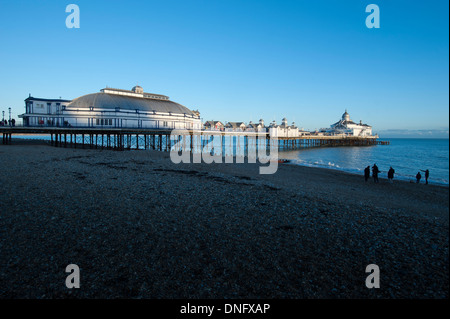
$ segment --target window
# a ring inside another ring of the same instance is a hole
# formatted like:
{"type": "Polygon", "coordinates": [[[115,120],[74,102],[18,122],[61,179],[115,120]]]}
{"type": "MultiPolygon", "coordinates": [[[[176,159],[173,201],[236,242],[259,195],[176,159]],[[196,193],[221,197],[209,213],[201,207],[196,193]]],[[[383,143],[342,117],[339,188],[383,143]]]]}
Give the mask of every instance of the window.
{"type": "Polygon", "coordinates": [[[109,125],[112,125],[112,119],[109,119],[109,125]]]}
{"type": "Polygon", "coordinates": [[[168,126],[168,122],[167,121],[163,121],[163,126],[166,127],[168,126]]]}
{"type": "Polygon", "coordinates": [[[96,119],[96,124],[99,125],[99,121],[100,123],[99,119],[96,119]]]}

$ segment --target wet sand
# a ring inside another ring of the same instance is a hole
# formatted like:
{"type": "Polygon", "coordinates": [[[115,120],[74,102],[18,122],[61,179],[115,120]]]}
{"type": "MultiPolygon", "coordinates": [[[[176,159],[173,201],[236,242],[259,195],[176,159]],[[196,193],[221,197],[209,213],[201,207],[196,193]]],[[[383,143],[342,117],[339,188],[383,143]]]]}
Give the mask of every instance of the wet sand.
{"type": "Polygon", "coordinates": [[[275,175],[258,175],[259,164],[172,164],[168,153],[149,151],[114,151],[85,149],[53,148],[40,141],[22,142],[16,139],[12,145],[0,145],[0,160],[2,171],[0,206],[1,298],[296,298],[448,298],[449,187],[394,181],[393,185],[381,178],[379,184],[364,181],[364,177],[333,170],[281,164],[275,175]],[[65,267],[73,262],[81,269],[81,288],[68,290],[65,286],[65,267]],[[380,267],[381,289],[368,289],[365,285],[367,264],[376,264],[380,267]]]}

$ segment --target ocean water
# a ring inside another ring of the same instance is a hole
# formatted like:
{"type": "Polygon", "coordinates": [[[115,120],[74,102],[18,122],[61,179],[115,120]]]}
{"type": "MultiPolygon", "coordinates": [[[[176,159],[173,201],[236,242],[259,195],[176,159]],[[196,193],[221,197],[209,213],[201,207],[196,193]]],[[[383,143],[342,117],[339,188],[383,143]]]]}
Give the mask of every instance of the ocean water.
{"type": "MultiPolygon", "coordinates": [[[[292,163],[305,166],[330,168],[358,174],[363,174],[364,167],[376,163],[381,171],[379,175],[382,178],[387,178],[387,172],[391,165],[396,171],[394,179],[409,180],[414,180],[418,171],[429,169],[430,172],[429,183],[445,185],[449,185],[449,139],[411,139],[393,138],[391,139],[385,139],[390,141],[390,145],[382,145],[359,147],[332,147],[314,148],[285,151],[280,151],[279,156],[281,158],[290,159],[292,163]]],[[[424,182],[424,172],[421,172],[422,176],[421,182],[424,182]]]]}

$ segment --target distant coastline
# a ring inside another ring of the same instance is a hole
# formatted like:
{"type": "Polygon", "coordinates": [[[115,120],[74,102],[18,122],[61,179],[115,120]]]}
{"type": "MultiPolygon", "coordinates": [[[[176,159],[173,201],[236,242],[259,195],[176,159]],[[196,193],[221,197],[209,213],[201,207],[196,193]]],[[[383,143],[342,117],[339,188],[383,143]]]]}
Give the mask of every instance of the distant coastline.
{"type": "Polygon", "coordinates": [[[378,130],[378,134],[383,138],[416,138],[435,139],[433,138],[442,139],[449,139],[449,129],[436,130],[431,130],[378,130]]]}

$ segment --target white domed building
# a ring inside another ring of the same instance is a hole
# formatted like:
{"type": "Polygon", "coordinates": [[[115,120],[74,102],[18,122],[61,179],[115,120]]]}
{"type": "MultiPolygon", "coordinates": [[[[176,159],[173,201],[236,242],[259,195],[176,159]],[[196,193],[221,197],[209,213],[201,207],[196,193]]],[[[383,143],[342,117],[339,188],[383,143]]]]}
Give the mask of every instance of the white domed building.
{"type": "Polygon", "coordinates": [[[363,137],[372,136],[372,127],[367,124],[363,124],[361,120],[359,124],[352,121],[346,109],[340,120],[329,127],[331,128],[326,130],[327,133],[338,134],[343,134],[351,136],[356,136],[363,137]]]}
{"type": "Polygon", "coordinates": [[[87,94],[72,100],[56,100],[34,98],[30,96],[26,100],[26,113],[21,115],[25,126],[60,126],[106,128],[140,128],[163,129],[201,129],[201,121],[198,111],[193,111],[178,103],[171,101],[168,96],[144,92],[143,88],[138,85],[129,90],[105,88],[98,93],[87,94]]]}

